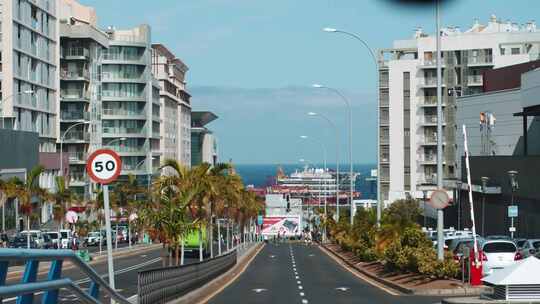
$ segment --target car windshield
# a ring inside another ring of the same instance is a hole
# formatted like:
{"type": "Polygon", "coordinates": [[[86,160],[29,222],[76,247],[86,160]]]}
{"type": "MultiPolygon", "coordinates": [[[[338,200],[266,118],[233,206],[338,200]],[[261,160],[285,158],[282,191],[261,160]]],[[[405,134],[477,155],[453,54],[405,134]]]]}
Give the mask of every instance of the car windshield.
{"type": "Polygon", "coordinates": [[[528,241],[524,240],[520,240],[516,242],[518,247],[523,247],[523,245],[528,241]]]}
{"type": "Polygon", "coordinates": [[[536,241],[532,243],[532,246],[536,249],[540,249],[540,241],[536,241]]]}
{"type": "Polygon", "coordinates": [[[67,232],[61,232],[61,237],[63,238],[67,238],[68,236],[67,232]]]}
{"type": "Polygon", "coordinates": [[[484,245],[483,250],[486,253],[505,253],[514,252],[516,251],[516,247],[515,245],[511,243],[501,242],[497,242],[493,243],[488,243],[484,245]]]}
{"type": "Polygon", "coordinates": [[[56,233],[47,233],[49,234],[45,234],[47,235],[52,239],[58,239],[58,234],[56,233]]]}

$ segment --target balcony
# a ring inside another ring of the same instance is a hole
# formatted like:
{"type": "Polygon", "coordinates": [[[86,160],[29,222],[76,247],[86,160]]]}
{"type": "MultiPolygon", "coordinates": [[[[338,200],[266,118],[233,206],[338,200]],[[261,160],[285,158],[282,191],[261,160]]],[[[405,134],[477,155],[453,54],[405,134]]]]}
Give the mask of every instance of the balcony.
{"type": "Polygon", "coordinates": [[[69,47],[67,48],[62,48],[61,51],[61,57],[67,59],[82,59],[84,60],[89,58],[89,50],[88,48],[80,47],[69,47]]]}
{"type": "Polygon", "coordinates": [[[144,74],[145,73],[135,74],[131,74],[125,73],[127,74],[117,73],[119,74],[108,72],[102,72],[102,81],[107,82],[128,82],[126,83],[137,82],[144,83],[146,82],[146,78],[144,74]]]}
{"type": "Polygon", "coordinates": [[[82,110],[80,111],[61,111],[61,119],[64,121],[71,121],[86,120],[86,121],[90,120],[90,116],[88,112],[83,112],[82,110]]]}
{"type": "Polygon", "coordinates": [[[136,128],[116,127],[103,127],[102,130],[104,135],[109,135],[120,136],[124,135],[128,136],[145,137],[146,137],[147,133],[146,128],[142,127],[143,128],[136,128]]]}
{"type": "MultiPolygon", "coordinates": [[[[427,88],[436,88],[437,84],[437,78],[435,77],[431,77],[425,77],[420,83],[420,87],[427,88]]],[[[444,81],[444,77],[442,80],[442,84],[443,88],[445,86],[444,81]]]]}
{"type": "Polygon", "coordinates": [[[124,153],[145,154],[147,153],[147,149],[141,146],[121,145],[115,145],[111,146],[104,144],[104,148],[111,149],[119,153],[124,153]]]}
{"type": "MultiPolygon", "coordinates": [[[[420,122],[421,125],[426,126],[436,126],[437,124],[437,116],[435,115],[425,115],[421,121],[420,122]]],[[[443,118],[442,124],[445,125],[446,123],[443,118]]]]}
{"type": "Polygon", "coordinates": [[[84,186],[88,183],[88,179],[85,173],[83,172],[71,172],[69,176],[69,186],[84,186]]]}
{"type": "Polygon", "coordinates": [[[85,163],[87,158],[87,153],[83,152],[68,152],[69,162],[72,163],[85,163]]]}
{"type": "Polygon", "coordinates": [[[467,78],[467,82],[468,86],[482,86],[483,84],[483,75],[469,75],[467,78]]]}
{"type": "Polygon", "coordinates": [[[493,65],[493,60],[491,55],[479,55],[477,56],[472,56],[468,57],[468,63],[467,61],[468,66],[478,66],[489,65],[493,65]]]}
{"type": "Polygon", "coordinates": [[[89,81],[89,71],[86,69],[78,69],[74,70],[62,69],[60,71],[60,76],[61,80],[72,81],[89,81]]]}
{"type": "Polygon", "coordinates": [[[120,118],[120,119],[124,118],[129,119],[140,119],[145,120],[146,118],[146,112],[143,110],[136,111],[134,110],[130,110],[118,108],[114,109],[108,108],[104,108],[102,111],[104,116],[116,116],[120,118]]]}
{"type": "Polygon", "coordinates": [[[379,144],[389,144],[389,136],[380,136],[379,139],[379,144]]]}
{"type": "Polygon", "coordinates": [[[437,174],[426,174],[424,177],[424,178],[419,179],[418,182],[419,185],[428,185],[428,186],[437,184],[437,174]]]}
{"type": "Polygon", "coordinates": [[[61,90],[60,94],[60,98],[64,101],[84,101],[88,102],[90,99],[90,93],[85,91],[86,92],[80,91],[73,91],[61,90]]]}
{"type": "Polygon", "coordinates": [[[436,107],[437,105],[437,96],[420,96],[419,99],[418,106],[423,107],[436,107]]]}
{"type": "Polygon", "coordinates": [[[435,133],[431,134],[426,134],[424,137],[424,142],[420,144],[425,145],[436,145],[437,143],[437,134],[435,133]]]}
{"type": "Polygon", "coordinates": [[[421,156],[418,161],[419,161],[421,165],[436,165],[437,163],[437,158],[436,154],[425,154],[421,156]]]}
{"type": "Polygon", "coordinates": [[[102,93],[102,97],[107,100],[127,100],[142,101],[146,101],[146,92],[145,90],[140,92],[135,92],[132,94],[127,94],[120,91],[114,90],[103,90],[102,93]]]}
{"type": "Polygon", "coordinates": [[[146,58],[142,54],[140,55],[125,54],[119,53],[108,53],[104,52],[102,56],[103,63],[116,64],[122,63],[131,64],[146,65],[146,58]]]}

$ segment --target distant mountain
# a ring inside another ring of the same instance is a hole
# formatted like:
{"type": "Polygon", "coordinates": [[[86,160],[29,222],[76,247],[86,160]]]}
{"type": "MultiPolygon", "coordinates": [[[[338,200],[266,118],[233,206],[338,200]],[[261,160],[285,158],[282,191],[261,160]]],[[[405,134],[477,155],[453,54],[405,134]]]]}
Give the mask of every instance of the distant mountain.
{"type": "MultiPolygon", "coordinates": [[[[236,163],[294,163],[300,158],[322,162],[322,149],[313,142],[301,142],[298,135],[307,135],[322,141],[328,146],[327,160],[335,161],[335,135],[325,122],[319,119],[307,116],[310,111],[322,113],[334,121],[340,130],[341,152],[342,161],[345,161],[347,142],[346,132],[347,124],[347,114],[344,102],[336,95],[328,90],[294,86],[281,88],[260,88],[252,89],[225,87],[200,86],[188,88],[192,98],[193,110],[208,110],[213,112],[220,118],[208,126],[217,135],[221,160],[233,159],[236,163]]],[[[353,114],[355,162],[374,162],[376,155],[376,116],[376,102],[373,96],[343,91],[352,103],[353,114]]]]}

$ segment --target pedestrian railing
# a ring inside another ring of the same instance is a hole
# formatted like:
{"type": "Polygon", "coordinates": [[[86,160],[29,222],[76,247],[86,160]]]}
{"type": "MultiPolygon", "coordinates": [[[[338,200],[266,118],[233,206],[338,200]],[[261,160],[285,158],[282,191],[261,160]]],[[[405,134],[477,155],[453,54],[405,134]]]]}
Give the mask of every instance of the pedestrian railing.
{"type": "Polygon", "coordinates": [[[67,288],[77,296],[80,302],[89,303],[99,303],[99,293],[100,287],[113,299],[122,304],[129,304],[130,302],[109,286],[104,279],[99,276],[96,272],[83,261],[71,250],[22,249],[0,249],[0,299],[17,296],[17,304],[29,304],[33,303],[36,293],[44,293],[42,297],[42,303],[47,304],[53,304],[58,302],[59,290],[62,288],[67,288]],[[69,278],[62,278],[62,267],[65,261],[69,261],[87,275],[91,281],[90,288],[87,292],[82,289],[73,281],[69,278]],[[9,266],[21,261],[25,263],[25,267],[22,282],[14,284],[7,285],[6,282],[9,266]],[[46,280],[38,281],[38,271],[40,262],[51,262],[46,280]]]}
{"type": "Polygon", "coordinates": [[[234,250],[226,254],[203,262],[181,266],[157,268],[139,272],[138,275],[138,304],[150,304],[163,303],[180,297],[194,290],[220,275],[224,273],[236,264],[237,260],[237,252],[234,250]]]}

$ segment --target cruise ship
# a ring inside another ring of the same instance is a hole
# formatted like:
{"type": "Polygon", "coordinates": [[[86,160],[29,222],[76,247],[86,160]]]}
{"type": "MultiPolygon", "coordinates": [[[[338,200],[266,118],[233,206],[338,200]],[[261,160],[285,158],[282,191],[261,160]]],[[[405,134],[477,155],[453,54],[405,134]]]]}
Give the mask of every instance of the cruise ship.
{"type": "MultiPolygon", "coordinates": [[[[281,167],[278,168],[276,179],[276,183],[267,189],[267,193],[272,194],[289,194],[290,198],[297,198],[302,199],[303,204],[316,205],[321,205],[325,200],[327,204],[335,204],[336,200],[336,181],[337,175],[335,171],[321,168],[311,168],[306,166],[301,170],[297,170],[289,175],[286,175],[281,167]]],[[[346,204],[348,200],[350,185],[349,172],[339,172],[339,198],[340,204],[346,204]]],[[[355,183],[358,173],[353,173],[353,189],[355,189],[355,183]]],[[[360,193],[353,191],[353,197],[356,198],[360,197],[360,193]]]]}

